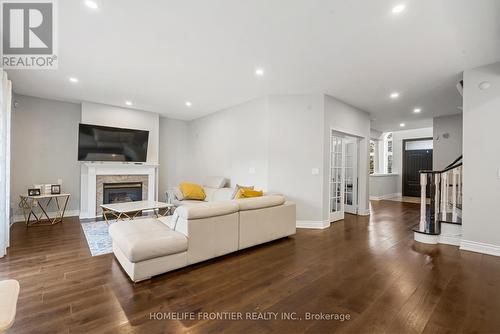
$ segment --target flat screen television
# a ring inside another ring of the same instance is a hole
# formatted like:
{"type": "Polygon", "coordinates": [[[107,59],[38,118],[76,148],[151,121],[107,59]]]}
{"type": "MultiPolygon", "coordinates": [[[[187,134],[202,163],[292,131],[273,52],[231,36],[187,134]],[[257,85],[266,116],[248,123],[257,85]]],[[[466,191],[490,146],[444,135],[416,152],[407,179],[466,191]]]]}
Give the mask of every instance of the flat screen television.
{"type": "Polygon", "coordinates": [[[119,128],[84,124],[79,124],[78,161],[111,161],[134,162],[146,162],[149,133],[149,131],[119,128]]]}

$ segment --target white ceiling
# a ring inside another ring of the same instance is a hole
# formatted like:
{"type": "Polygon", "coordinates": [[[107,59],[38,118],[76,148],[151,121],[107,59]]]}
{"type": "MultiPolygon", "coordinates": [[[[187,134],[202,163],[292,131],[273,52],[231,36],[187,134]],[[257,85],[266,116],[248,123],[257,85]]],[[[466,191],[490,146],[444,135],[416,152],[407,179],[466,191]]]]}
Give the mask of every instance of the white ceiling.
{"type": "Polygon", "coordinates": [[[181,119],[191,119],[268,94],[327,93],[371,113],[374,128],[385,131],[399,129],[399,123],[405,122],[408,128],[431,126],[433,116],[457,113],[462,100],[455,88],[463,70],[500,60],[500,0],[258,0],[246,1],[224,0],[184,0],[168,1],[96,0],[100,8],[95,11],[85,6],[83,0],[59,1],[59,69],[51,71],[9,71],[16,93],[68,101],[88,101],[125,106],[125,100],[133,101],[134,107],[181,119]],[[391,8],[400,3],[406,4],[407,10],[398,16],[391,14],[391,8]],[[264,78],[255,78],[254,70],[260,65],[266,70],[264,78]],[[391,91],[400,91],[401,96],[396,102],[388,98],[391,91]],[[419,116],[412,113],[414,106],[420,106],[423,110],[419,116]],[[67,82],[72,75],[80,79],[78,85],[67,82]],[[192,101],[192,108],[185,107],[185,101],[192,101]]]}

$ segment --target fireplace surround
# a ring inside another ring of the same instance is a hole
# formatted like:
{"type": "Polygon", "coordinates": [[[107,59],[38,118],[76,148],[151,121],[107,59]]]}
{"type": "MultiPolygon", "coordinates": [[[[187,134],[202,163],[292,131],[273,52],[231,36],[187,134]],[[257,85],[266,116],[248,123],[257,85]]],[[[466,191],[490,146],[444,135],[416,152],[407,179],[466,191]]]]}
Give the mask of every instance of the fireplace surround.
{"type": "Polygon", "coordinates": [[[102,211],[99,205],[103,204],[104,183],[142,183],[142,200],[157,200],[157,169],[158,165],[146,164],[116,163],[93,163],[89,162],[81,164],[81,194],[80,199],[81,205],[80,218],[84,219],[100,217],[102,211]]]}

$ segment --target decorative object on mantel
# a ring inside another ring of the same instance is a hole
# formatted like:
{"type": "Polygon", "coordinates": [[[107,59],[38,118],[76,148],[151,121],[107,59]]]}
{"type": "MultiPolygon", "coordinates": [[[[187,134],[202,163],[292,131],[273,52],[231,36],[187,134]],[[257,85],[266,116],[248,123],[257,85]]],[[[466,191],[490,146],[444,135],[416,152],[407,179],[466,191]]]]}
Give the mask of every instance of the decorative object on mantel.
{"type": "Polygon", "coordinates": [[[61,185],[57,184],[53,185],[51,185],[51,194],[60,194],[61,192],[61,185]]]}
{"type": "Polygon", "coordinates": [[[34,188],[32,189],[28,189],[28,196],[40,196],[41,194],[41,192],[39,188],[34,188]]]}
{"type": "Polygon", "coordinates": [[[20,195],[20,200],[19,207],[22,209],[25,221],[27,227],[35,225],[54,225],[63,221],[64,216],[67,204],[71,194],[45,194],[33,196],[28,194],[29,195],[20,195]],[[49,205],[53,202],[55,205],[56,213],[54,218],[50,218],[48,214],[49,205]],[[59,201],[61,199],[61,204],[59,201]]]}

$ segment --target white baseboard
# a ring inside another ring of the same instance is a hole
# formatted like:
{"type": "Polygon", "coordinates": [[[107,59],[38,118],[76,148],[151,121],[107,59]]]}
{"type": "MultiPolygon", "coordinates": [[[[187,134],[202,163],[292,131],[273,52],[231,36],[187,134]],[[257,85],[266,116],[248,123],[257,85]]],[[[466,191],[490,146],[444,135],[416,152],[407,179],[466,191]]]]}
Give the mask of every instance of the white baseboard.
{"type": "Polygon", "coordinates": [[[297,220],[296,223],[296,227],[298,228],[311,229],[325,229],[329,227],[330,227],[330,222],[326,220],[327,221],[313,221],[297,220]]]}
{"type": "Polygon", "coordinates": [[[371,214],[370,209],[365,209],[367,210],[361,211],[362,210],[358,211],[358,213],[357,214],[361,216],[369,216],[371,214]]]}
{"type": "Polygon", "coordinates": [[[441,244],[444,244],[456,246],[460,246],[461,244],[461,235],[455,235],[457,236],[449,235],[440,235],[439,237],[439,241],[437,241],[441,244]]]}
{"type": "Polygon", "coordinates": [[[394,194],[389,194],[378,196],[370,196],[369,199],[372,200],[378,201],[381,200],[389,199],[393,198],[402,197],[402,193],[392,193],[394,194]]]}
{"type": "Polygon", "coordinates": [[[473,241],[463,240],[462,241],[460,245],[460,249],[463,250],[469,251],[486,254],[496,256],[500,256],[500,246],[491,244],[477,242],[473,241]]]}
{"type": "MultiPolygon", "coordinates": [[[[79,217],[80,213],[80,211],[78,210],[67,210],[65,213],[64,217],[79,217]]],[[[25,220],[25,219],[23,215],[14,215],[12,219],[13,221],[13,223],[11,225],[15,223],[23,222],[24,224],[25,220]]],[[[48,212],[48,215],[51,219],[56,217],[56,212],[48,212]]]]}

